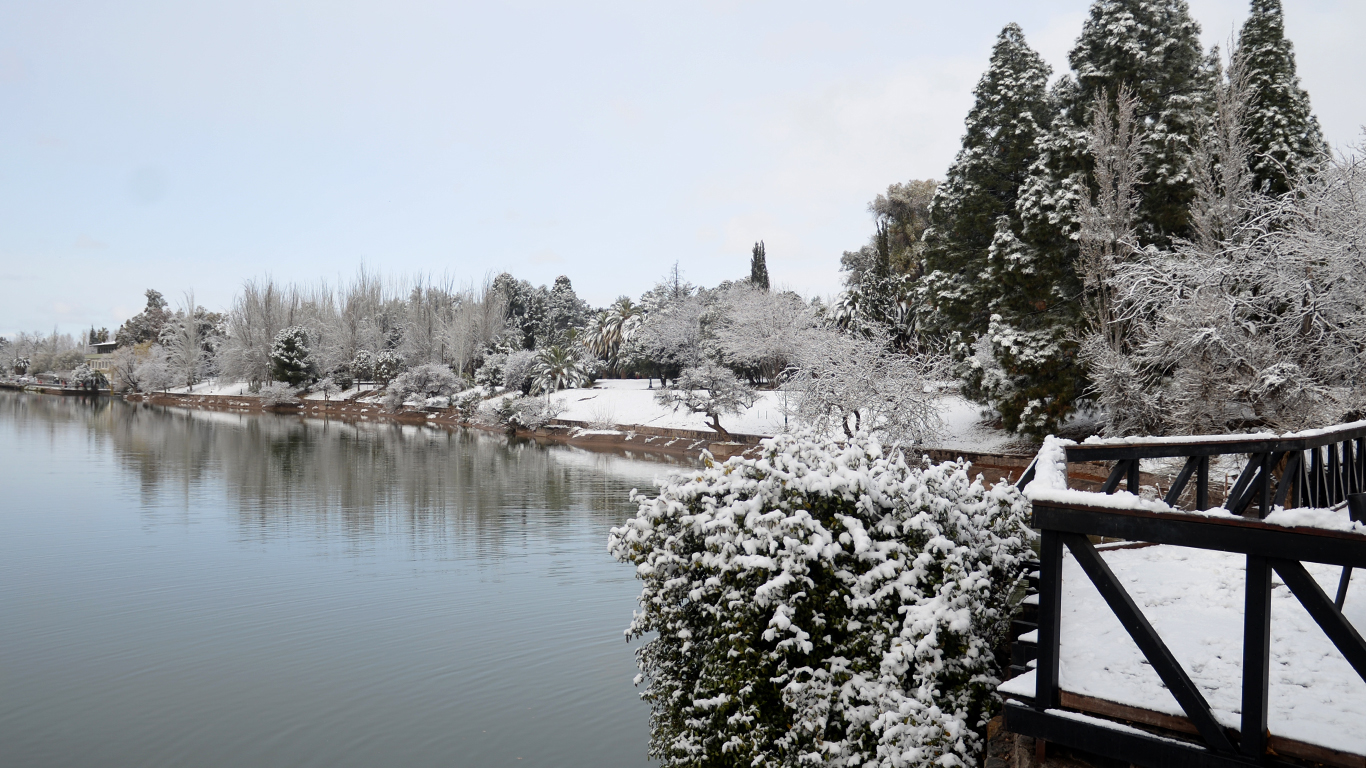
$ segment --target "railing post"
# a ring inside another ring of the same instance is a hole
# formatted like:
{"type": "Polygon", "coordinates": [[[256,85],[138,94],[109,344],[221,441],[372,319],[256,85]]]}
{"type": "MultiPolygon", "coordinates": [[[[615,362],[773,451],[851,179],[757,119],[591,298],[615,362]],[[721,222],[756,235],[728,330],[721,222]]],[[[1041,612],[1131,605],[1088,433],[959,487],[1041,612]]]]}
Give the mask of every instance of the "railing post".
{"type": "Polygon", "coordinates": [[[1331,443],[1326,446],[1329,455],[1327,475],[1330,490],[1327,502],[1324,506],[1329,506],[1339,503],[1344,499],[1342,470],[1339,453],[1339,444],[1331,443]]]}
{"type": "Polygon", "coordinates": [[[1127,490],[1132,494],[1139,495],[1140,491],[1140,460],[1136,458],[1132,460],[1128,469],[1127,482],[1127,490]]]}
{"type": "Polygon", "coordinates": [[[1059,674],[1060,629],[1063,550],[1061,534],[1056,531],[1043,530],[1041,536],[1038,623],[1038,656],[1036,670],[1036,684],[1035,707],[1041,710],[1057,708],[1059,704],[1058,686],[1059,674]]]}
{"type": "Polygon", "coordinates": [[[1201,456],[1199,462],[1197,474],[1196,505],[1197,510],[1203,511],[1210,508],[1209,497],[1209,470],[1210,460],[1208,456],[1201,456]]]}
{"type": "Polygon", "coordinates": [[[1268,732],[1269,666],[1272,570],[1266,557],[1248,555],[1246,561],[1245,621],[1244,631],[1241,738],[1240,750],[1244,755],[1259,759],[1266,753],[1268,732]]]}

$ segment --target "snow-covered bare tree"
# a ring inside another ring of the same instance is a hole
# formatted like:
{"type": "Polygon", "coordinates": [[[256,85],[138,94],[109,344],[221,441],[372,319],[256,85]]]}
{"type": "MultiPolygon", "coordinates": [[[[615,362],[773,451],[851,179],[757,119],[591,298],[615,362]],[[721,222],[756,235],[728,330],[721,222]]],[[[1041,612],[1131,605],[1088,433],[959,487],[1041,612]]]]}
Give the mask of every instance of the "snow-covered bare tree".
{"type": "Polygon", "coordinates": [[[638,360],[663,383],[667,378],[676,377],[681,369],[698,365],[704,356],[706,303],[696,295],[684,295],[657,304],[648,314],[638,330],[623,347],[628,357],[638,360]]]}
{"type": "Polygon", "coordinates": [[[144,355],[140,357],[135,369],[134,377],[141,392],[150,393],[167,390],[176,383],[175,376],[166,351],[161,345],[151,344],[144,355]]]}
{"type": "Polygon", "coordinates": [[[796,294],[788,291],[776,292],[755,289],[743,282],[725,291],[718,300],[717,317],[712,326],[715,346],[723,363],[765,382],[774,382],[799,353],[806,332],[816,325],[817,319],[811,308],[796,294]]]}
{"type": "Polygon", "coordinates": [[[501,292],[495,291],[491,280],[486,280],[479,288],[464,288],[457,295],[454,307],[441,332],[445,349],[445,360],[458,373],[473,376],[475,370],[482,363],[485,350],[496,343],[505,332],[507,321],[507,308],[506,299],[501,292]]]}
{"type": "Polygon", "coordinates": [[[741,382],[731,370],[710,360],[704,360],[700,364],[685,368],[671,389],[662,389],[654,396],[660,405],[676,410],[683,409],[703,415],[709,420],[708,426],[724,438],[730,435],[720,424],[720,417],[730,414],[738,414],[753,405],[758,395],[752,388],[741,382]]]}
{"type": "Polygon", "coordinates": [[[854,336],[827,329],[808,331],[794,368],[790,369],[786,389],[797,397],[788,407],[800,422],[821,432],[852,437],[862,431],[877,434],[885,445],[915,446],[938,434],[943,426],[935,402],[938,383],[949,373],[948,359],[932,353],[907,354],[893,349],[887,336],[854,336]]]}
{"type": "Polygon", "coordinates": [[[169,365],[177,384],[185,386],[193,392],[193,385],[200,380],[205,360],[204,334],[199,321],[204,311],[195,304],[193,291],[185,293],[184,303],[176,315],[165,320],[161,341],[167,352],[169,365]]]}
{"type": "Polygon", "coordinates": [[[1359,418],[1366,413],[1366,381],[1359,361],[1366,352],[1366,266],[1361,246],[1366,239],[1366,168],[1359,156],[1332,160],[1312,177],[1301,177],[1286,196],[1261,198],[1234,234],[1213,254],[1190,242],[1121,266],[1114,277],[1132,337],[1131,351],[1112,374],[1127,380],[1120,397],[1099,384],[1100,400],[1111,416],[1109,433],[1215,433],[1250,427],[1297,429],[1359,418]]]}

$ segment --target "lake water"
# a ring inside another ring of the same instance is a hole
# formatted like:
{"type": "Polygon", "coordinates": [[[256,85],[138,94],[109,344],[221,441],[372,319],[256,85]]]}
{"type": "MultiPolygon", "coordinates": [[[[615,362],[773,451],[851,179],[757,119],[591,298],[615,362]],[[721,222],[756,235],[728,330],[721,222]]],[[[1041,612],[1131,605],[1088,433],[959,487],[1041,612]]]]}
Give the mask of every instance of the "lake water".
{"type": "Polygon", "coordinates": [[[623,639],[639,591],[631,569],[606,554],[607,532],[632,512],[627,494],[673,469],[665,463],[517,442],[480,432],[181,410],[0,392],[0,765],[17,766],[645,766],[649,711],[633,686],[635,648],[623,639]]]}

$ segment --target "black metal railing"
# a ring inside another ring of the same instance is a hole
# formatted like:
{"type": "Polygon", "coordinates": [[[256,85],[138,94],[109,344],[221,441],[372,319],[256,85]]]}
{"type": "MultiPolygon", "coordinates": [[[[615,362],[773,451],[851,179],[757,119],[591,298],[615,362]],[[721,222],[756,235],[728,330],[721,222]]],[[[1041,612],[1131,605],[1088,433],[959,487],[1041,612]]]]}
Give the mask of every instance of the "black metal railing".
{"type": "MultiPolygon", "coordinates": [[[[1178,441],[1136,441],[1067,446],[1067,462],[1116,462],[1100,491],[1113,494],[1122,480],[1137,494],[1141,459],[1183,457],[1187,460],[1165,497],[1174,507],[1193,478],[1197,486],[1190,503],[1197,510],[1209,509],[1209,458],[1240,453],[1249,459],[1228,491],[1224,506],[1235,513],[1246,513],[1258,499],[1257,514],[1241,518],[1152,511],[1034,500],[1031,523],[1041,533],[1038,572],[1036,691],[1031,703],[1008,702],[1005,711],[1008,730],[1142,766],[1289,766],[1267,750],[1272,572],[1277,574],[1354,669],[1366,682],[1366,643],[1340,610],[1352,567],[1366,567],[1366,534],[1276,526],[1261,520],[1275,505],[1329,507],[1348,502],[1352,519],[1366,519],[1366,421],[1297,436],[1192,438],[1178,441]],[[1206,700],[1091,542],[1092,536],[1238,553],[1246,557],[1241,728],[1227,730],[1216,721],[1206,700]],[[1058,683],[1063,554],[1068,549],[1184,711],[1200,742],[1153,736],[1134,729],[1118,729],[1063,713],[1058,683]],[[1337,600],[1330,599],[1305,569],[1304,562],[1340,565],[1345,569],[1337,600]]],[[[1023,488],[1034,476],[1032,464],[1018,484],[1023,488]]]]}

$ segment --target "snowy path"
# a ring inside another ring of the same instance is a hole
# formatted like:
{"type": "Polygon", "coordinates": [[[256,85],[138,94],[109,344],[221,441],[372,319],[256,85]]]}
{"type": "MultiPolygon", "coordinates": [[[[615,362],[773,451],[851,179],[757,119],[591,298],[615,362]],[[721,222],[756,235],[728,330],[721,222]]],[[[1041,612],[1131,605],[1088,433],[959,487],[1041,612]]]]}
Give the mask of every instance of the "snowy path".
{"type": "MultiPolygon", "coordinates": [[[[1104,551],[1106,561],[1207,699],[1219,723],[1235,729],[1240,726],[1244,583],[1244,555],[1166,546],[1104,551]]],[[[1366,754],[1366,685],[1295,598],[1277,579],[1273,591],[1269,729],[1273,735],[1361,755],[1366,754]]],[[[1059,685],[1064,691],[1172,715],[1185,715],[1069,552],[1064,564],[1059,685]]],[[[1366,577],[1358,571],[1343,612],[1359,631],[1366,628],[1366,577]]],[[[1307,563],[1306,567],[1330,596],[1334,594],[1341,568],[1307,563]]],[[[1002,684],[1001,692],[1032,697],[1035,687],[1033,671],[1002,684]]]]}

